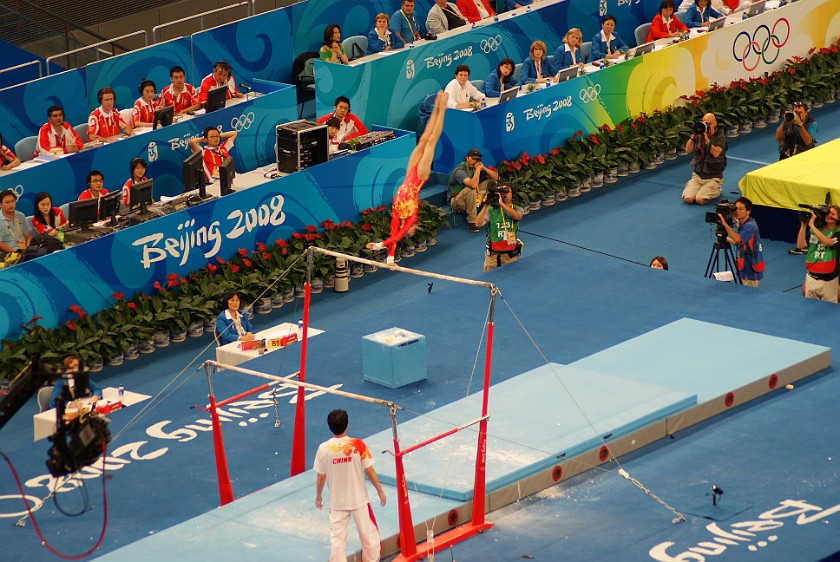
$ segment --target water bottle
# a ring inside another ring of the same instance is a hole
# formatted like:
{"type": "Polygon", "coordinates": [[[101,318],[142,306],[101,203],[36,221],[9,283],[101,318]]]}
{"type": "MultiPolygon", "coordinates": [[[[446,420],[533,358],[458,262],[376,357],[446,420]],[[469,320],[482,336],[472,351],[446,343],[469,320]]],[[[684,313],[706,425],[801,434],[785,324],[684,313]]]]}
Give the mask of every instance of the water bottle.
{"type": "Polygon", "coordinates": [[[486,109],[487,106],[486,97],[482,97],[481,100],[480,105],[480,109],[486,109]]]}
{"type": "Polygon", "coordinates": [[[118,398],[121,403],[123,402],[125,392],[124,385],[120,384],[118,387],[118,398]]]}
{"type": "Polygon", "coordinates": [[[499,21],[499,19],[498,14],[495,14],[493,19],[494,23],[498,23],[499,21]]]}
{"type": "Polygon", "coordinates": [[[297,331],[298,339],[301,340],[303,336],[303,322],[302,318],[298,320],[297,327],[297,331]]]}

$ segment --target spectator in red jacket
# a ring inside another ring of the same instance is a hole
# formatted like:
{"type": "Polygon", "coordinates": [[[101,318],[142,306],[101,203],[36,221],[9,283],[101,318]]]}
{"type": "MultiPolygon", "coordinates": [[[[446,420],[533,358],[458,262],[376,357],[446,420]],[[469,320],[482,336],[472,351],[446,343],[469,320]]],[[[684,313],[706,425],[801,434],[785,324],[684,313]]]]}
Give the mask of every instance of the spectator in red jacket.
{"type": "Polygon", "coordinates": [[[344,142],[351,139],[369,133],[365,126],[358,118],[350,112],[350,100],[344,96],[339,96],[336,100],[334,106],[334,112],[320,117],[317,122],[323,124],[332,117],[336,117],[340,121],[340,125],[338,133],[336,137],[336,142],[344,142]]]}
{"type": "Polygon", "coordinates": [[[475,22],[495,15],[494,9],[493,11],[488,0],[457,0],[456,4],[458,9],[464,17],[466,17],[468,21],[475,22]]]}
{"type": "Polygon", "coordinates": [[[657,15],[653,18],[646,41],[649,42],[659,39],[671,37],[679,37],[684,33],[688,32],[688,28],[679,19],[674,16],[675,4],[673,0],[663,0],[658,11],[657,15]]]}

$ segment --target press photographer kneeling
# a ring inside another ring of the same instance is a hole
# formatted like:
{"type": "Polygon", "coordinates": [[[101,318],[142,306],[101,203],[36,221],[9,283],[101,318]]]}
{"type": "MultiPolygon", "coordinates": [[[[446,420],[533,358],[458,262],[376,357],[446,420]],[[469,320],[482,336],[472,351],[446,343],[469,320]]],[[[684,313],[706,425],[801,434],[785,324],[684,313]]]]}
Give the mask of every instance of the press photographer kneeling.
{"type": "Polygon", "coordinates": [[[521,256],[522,244],[517,238],[518,225],[523,215],[524,211],[521,207],[513,206],[514,188],[511,183],[502,183],[497,185],[495,181],[490,180],[487,185],[487,189],[484,204],[477,214],[475,224],[478,228],[488,223],[488,230],[484,266],[485,272],[517,260],[521,256]]]}
{"type": "Polygon", "coordinates": [[[685,203],[703,205],[720,196],[723,182],[723,172],[726,167],[726,139],[723,131],[717,128],[717,123],[714,114],[708,113],[703,116],[702,121],[695,124],[694,132],[686,143],[685,149],[687,153],[693,153],[693,158],[691,162],[693,169],[692,176],[685,186],[682,196],[685,203]]]}
{"type": "Polygon", "coordinates": [[[805,264],[807,272],[804,285],[804,297],[836,303],[838,302],[838,272],[837,255],[838,233],[838,220],[840,216],[840,207],[833,205],[829,207],[821,206],[799,205],[811,211],[807,224],[811,234],[806,245],[806,223],[802,221],[797,238],[797,246],[801,248],[807,247],[807,254],[805,264]]]}
{"type": "Polygon", "coordinates": [[[758,287],[759,281],[763,278],[764,264],[762,247],[758,227],[755,221],[751,216],[752,202],[747,198],[741,197],[734,203],[734,218],[736,222],[737,232],[731,227],[722,213],[717,212],[718,223],[726,232],[726,240],[737,247],[736,265],[743,285],[754,287],[758,287]]]}

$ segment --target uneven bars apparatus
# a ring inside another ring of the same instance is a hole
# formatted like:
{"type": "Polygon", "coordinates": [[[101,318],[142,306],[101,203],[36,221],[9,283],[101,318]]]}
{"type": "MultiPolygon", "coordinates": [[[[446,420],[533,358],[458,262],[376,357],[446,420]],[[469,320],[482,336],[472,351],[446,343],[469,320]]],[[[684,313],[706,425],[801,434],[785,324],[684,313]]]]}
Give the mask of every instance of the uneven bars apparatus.
{"type": "Polygon", "coordinates": [[[400,554],[393,560],[401,562],[416,561],[490,528],[493,524],[485,521],[486,463],[486,449],[490,378],[494,329],[494,311],[497,288],[494,284],[392,265],[384,265],[379,262],[311,246],[307,250],[307,264],[304,288],[304,302],[300,368],[297,381],[286,377],[276,376],[211,361],[204,362],[210,392],[209,399],[217,464],[221,506],[233,500],[217,408],[248,395],[265,390],[270,386],[265,384],[218,403],[213,395],[211,379],[212,368],[221,368],[297,386],[297,394],[290,467],[290,477],[305,471],[305,400],[304,389],[308,388],[388,407],[391,420],[394,448],[396,483],[398,505],[400,554]],[[382,268],[463,284],[489,288],[490,298],[486,327],[487,333],[481,414],[479,418],[425,440],[404,450],[400,449],[396,417],[397,405],[392,402],[311,384],[305,382],[307,338],[311,297],[311,273],[314,252],[321,254],[382,268]],[[418,548],[412,519],[403,459],[409,453],[465,429],[479,423],[476,457],[471,521],[443,533],[433,543],[427,542],[418,548]]]}

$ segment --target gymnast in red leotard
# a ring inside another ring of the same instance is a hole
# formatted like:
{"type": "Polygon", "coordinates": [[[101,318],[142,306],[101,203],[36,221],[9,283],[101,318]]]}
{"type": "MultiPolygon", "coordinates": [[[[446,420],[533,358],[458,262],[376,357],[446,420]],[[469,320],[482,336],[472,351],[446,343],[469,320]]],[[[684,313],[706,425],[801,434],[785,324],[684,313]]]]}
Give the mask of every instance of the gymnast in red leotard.
{"type": "Polygon", "coordinates": [[[410,236],[415,233],[419,209],[419,190],[429,177],[437,141],[442,131],[444,116],[447,104],[447,94],[441,91],[436,96],[434,109],[425,129],[409,158],[406,177],[396,193],[392,205],[392,219],[390,227],[390,237],[385,241],[368,243],[366,247],[370,250],[388,249],[387,265],[393,264],[396,247],[397,243],[406,235],[410,236]]]}

